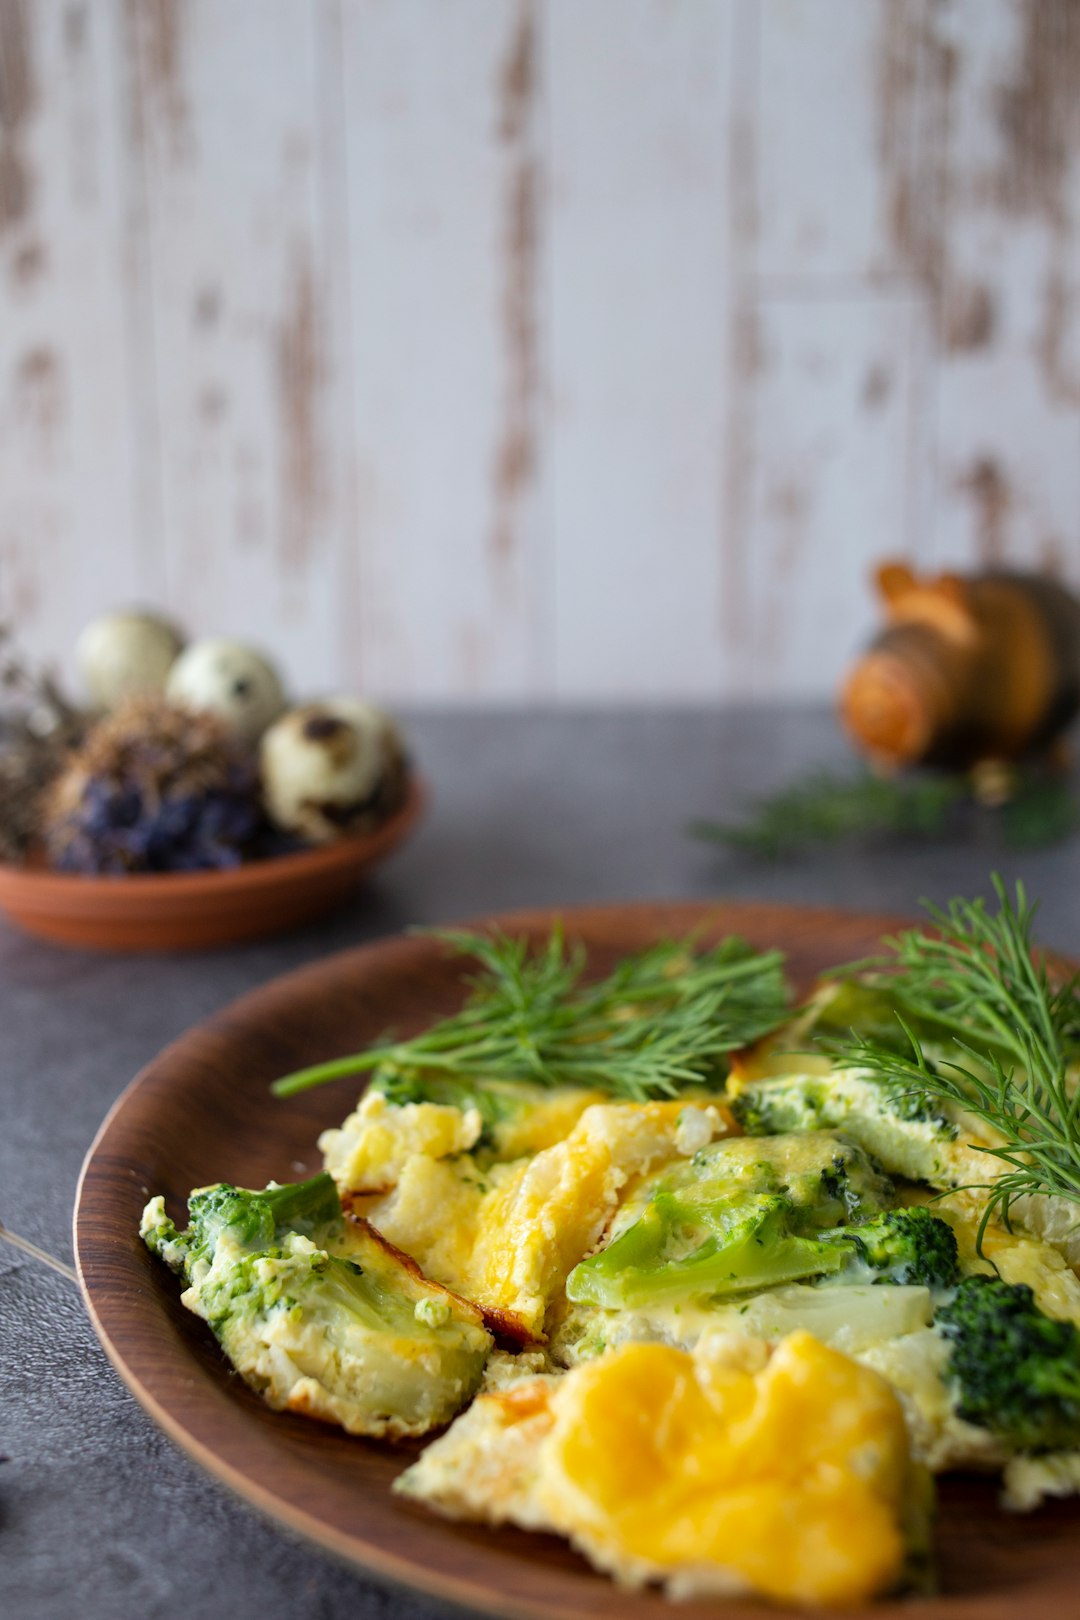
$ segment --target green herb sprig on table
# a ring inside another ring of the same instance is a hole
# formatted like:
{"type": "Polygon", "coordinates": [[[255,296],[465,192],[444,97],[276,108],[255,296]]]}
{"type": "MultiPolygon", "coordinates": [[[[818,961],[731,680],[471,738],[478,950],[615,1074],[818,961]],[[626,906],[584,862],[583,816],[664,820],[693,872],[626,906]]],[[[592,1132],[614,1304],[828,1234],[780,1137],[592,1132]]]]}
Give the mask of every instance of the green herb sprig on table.
{"type": "Polygon", "coordinates": [[[500,933],[444,932],[436,935],[453,951],[479,962],[464,1009],[410,1040],[383,1042],[363,1052],[326,1062],[284,1077],[272,1087],[277,1096],[289,1096],[337,1078],[376,1070],[382,1077],[438,1074],[596,1088],[632,1101],[674,1095],[683,1085],[719,1080],[724,1056],[776,1028],[787,1015],[788,997],[780,951],[757,952],[737,937],[700,951],[693,940],[663,942],[622,960],[609,976],[594,984],[584,984],[585,953],[568,947],[559,928],[540,947],[500,933]]]}
{"type": "Polygon", "coordinates": [[[1080,992],[1075,978],[1056,982],[1031,942],[1035,906],[1029,905],[1021,883],[1011,899],[1000,877],[993,876],[999,909],[992,914],[984,900],[954,899],[943,909],[926,904],[935,932],[908,930],[885,942],[891,955],[859,966],[879,970],[910,1015],[896,1014],[910,1047],[910,1056],[882,1040],[856,1034],[829,1045],[839,1064],[868,1069],[891,1084],[960,1105],[999,1135],[1002,1143],[982,1150],[1005,1164],[1004,1173],[984,1184],[987,1195],[979,1236],[995,1213],[1008,1225],[1010,1205],[1023,1196],[1047,1196],[1080,1203],[1080,1095],[1069,1068],[1080,1053],[1080,992]],[[912,1025],[925,1016],[953,1030],[959,1056],[927,1058],[912,1025]]]}
{"type": "Polygon", "coordinates": [[[773,860],[789,858],[813,846],[880,839],[940,841],[972,831],[978,825],[1000,830],[1001,839],[1009,848],[1037,848],[1058,842],[1080,829],[1080,804],[1070,782],[1052,771],[1033,766],[1012,768],[995,784],[1001,795],[987,800],[984,781],[978,774],[960,775],[940,771],[881,777],[867,770],[855,773],[815,770],[776,793],[752,801],[739,821],[696,820],[688,829],[693,836],[773,860]]]}
{"type": "Polygon", "coordinates": [[[744,821],[730,823],[697,820],[689,829],[696,837],[727,844],[769,859],[784,858],[812,844],[883,834],[926,838],[940,835],[947,829],[950,813],[965,791],[964,783],[953,778],[918,778],[907,780],[880,778],[868,772],[854,776],[835,774],[821,769],[773,795],[752,801],[744,821]]]}

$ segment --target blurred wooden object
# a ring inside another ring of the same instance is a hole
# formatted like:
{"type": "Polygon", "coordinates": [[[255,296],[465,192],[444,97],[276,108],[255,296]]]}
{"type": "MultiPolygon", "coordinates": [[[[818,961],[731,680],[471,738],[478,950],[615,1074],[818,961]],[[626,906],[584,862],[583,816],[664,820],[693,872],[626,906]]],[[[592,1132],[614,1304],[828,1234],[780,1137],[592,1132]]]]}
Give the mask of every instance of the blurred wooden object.
{"type": "Polygon", "coordinates": [[[1041,575],[1003,572],[919,577],[905,564],[891,561],[877,570],[877,587],[888,621],[846,679],[840,699],[842,719],[857,746],[884,765],[933,764],[961,770],[995,761],[1016,759],[1051,746],[1080,709],[1080,601],[1060,585],[1041,575]]]}

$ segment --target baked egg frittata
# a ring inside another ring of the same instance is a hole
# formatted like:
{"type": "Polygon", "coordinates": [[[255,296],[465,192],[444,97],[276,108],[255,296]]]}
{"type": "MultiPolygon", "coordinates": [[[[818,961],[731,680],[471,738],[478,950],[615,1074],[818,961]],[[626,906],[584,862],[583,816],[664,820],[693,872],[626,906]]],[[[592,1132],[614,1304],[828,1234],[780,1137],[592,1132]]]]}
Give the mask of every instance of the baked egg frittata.
{"type": "Polygon", "coordinates": [[[452,1517],[560,1532],[599,1569],[630,1586],[656,1582],[672,1596],[757,1592],[783,1602],[846,1605],[922,1581],[929,1561],[930,1474],[972,1468],[1000,1473],[1010,1508],[1080,1491],[1080,1229],[1065,1152],[1080,1057],[1080,993],[1025,974],[1026,916],[1003,897],[999,917],[957,901],[949,956],[902,935],[894,981],[860,970],[823,987],[792,1015],[777,992],[775,959],[733,942],[696,958],[692,945],[655,947],[584,990],[558,936],[533,959],[522,944],[496,939],[481,954],[489,975],[457,1020],[357,1061],[376,1073],[351,1114],[320,1137],[326,1170],[309,1182],[255,1192],[224,1185],[193,1193],[184,1231],[154,1198],[143,1215],[143,1238],[184,1280],[183,1303],[208,1322],[236,1370],[270,1402],[373,1437],[421,1437],[448,1425],[397,1482],[402,1493],[452,1517]],[[1050,1160],[1029,1119],[1051,1121],[1059,1160],[1050,1160]],[[1032,1025],[1013,1033],[1004,1006],[1025,1008],[1032,1025]]]}

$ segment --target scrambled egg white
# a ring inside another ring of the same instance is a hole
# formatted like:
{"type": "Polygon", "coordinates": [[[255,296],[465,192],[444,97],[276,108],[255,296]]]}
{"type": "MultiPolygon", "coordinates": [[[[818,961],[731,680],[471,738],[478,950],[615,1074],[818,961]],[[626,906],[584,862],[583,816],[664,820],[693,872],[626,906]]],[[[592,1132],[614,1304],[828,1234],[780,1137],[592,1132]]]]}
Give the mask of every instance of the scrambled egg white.
{"type": "Polygon", "coordinates": [[[477,1112],[427,1103],[396,1106],[375,1095],[365,1099],[340,1132],[326,1132],[321,1140],[327,1166],[345,1197],[397,1247],[417,1261],[425,1274],[494,1313],[503,1332],[522,1341],[541,1337],[548,1305],[560,1294],[569,1271],[597,1244],[629,1184],[658,1164],[693,1151],[728,1129],[728,1119],[716,1104],[596,1102],[584,1091],[561,1097],[548,1092],[518,1122],[503,1151],[522,1150],[506,1161],[479,1149],[480,1121],[477,1112]]]}

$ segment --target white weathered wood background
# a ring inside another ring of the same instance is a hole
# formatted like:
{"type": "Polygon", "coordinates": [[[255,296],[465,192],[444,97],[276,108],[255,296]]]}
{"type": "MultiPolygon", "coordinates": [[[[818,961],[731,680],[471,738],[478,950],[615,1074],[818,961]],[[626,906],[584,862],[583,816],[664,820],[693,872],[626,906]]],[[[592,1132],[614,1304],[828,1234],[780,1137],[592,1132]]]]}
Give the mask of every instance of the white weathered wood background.
{"type": "Polygon", "coordinates": [[[866,579],[873,559],[900,552],[926,565],[1047,564],[1080,584],[1080,0],[0,0],[0,608],[32,650],[62,659],[89,614],[134,599],[167,605],[196,632],[228,632],[275,648],[298,688],[349,686],[400,699],[824,696],[875,618],[866,579]]]}

